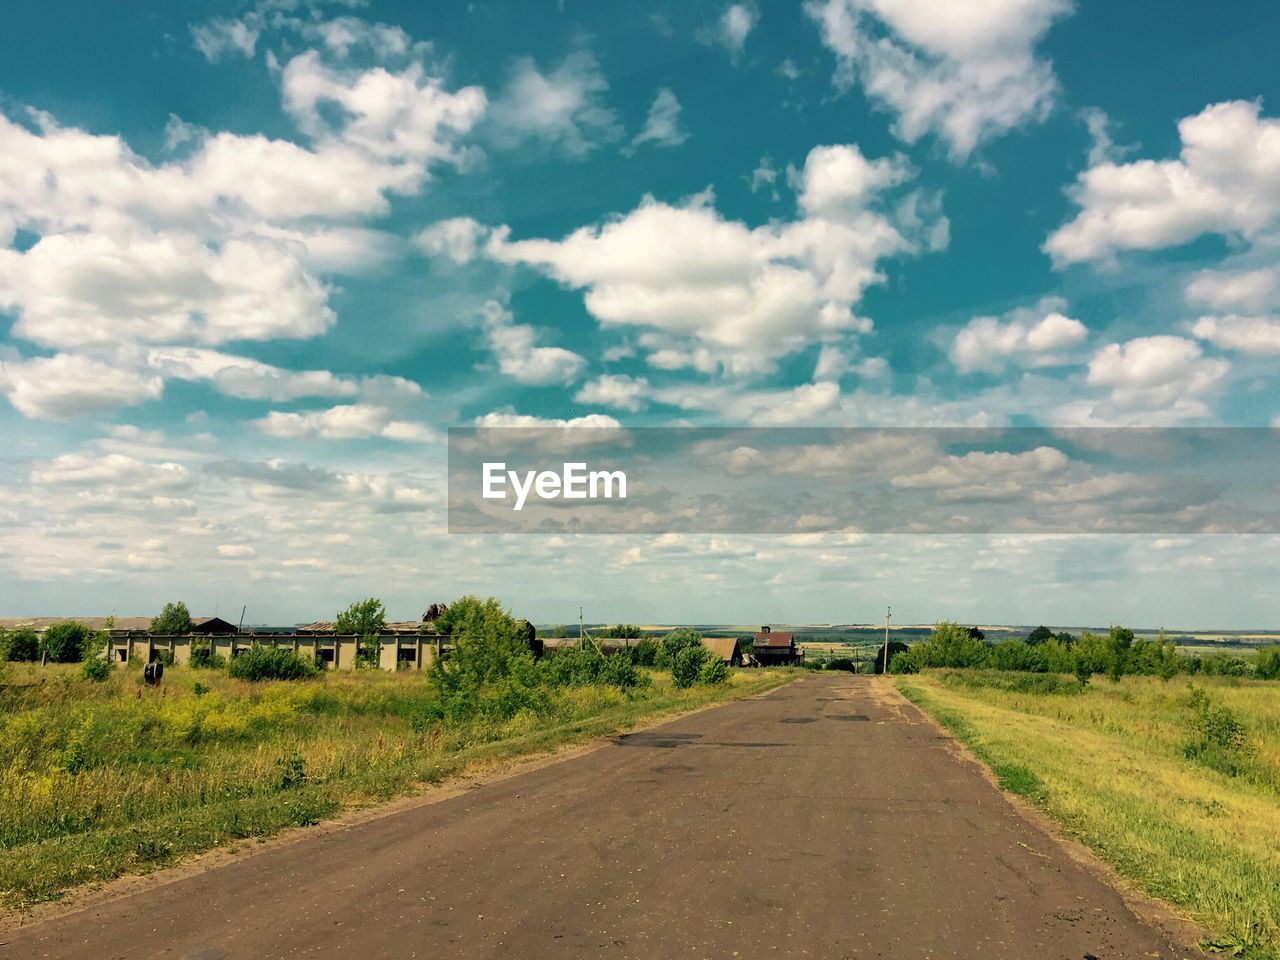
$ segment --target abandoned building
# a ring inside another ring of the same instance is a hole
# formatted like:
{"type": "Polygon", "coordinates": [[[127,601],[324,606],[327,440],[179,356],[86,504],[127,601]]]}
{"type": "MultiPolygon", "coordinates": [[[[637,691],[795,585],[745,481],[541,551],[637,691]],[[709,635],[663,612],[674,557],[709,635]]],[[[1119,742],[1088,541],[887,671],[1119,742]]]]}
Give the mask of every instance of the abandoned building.
{"type": "Polygon", "coordinates": [[[765,625],[754,635],[752,647],[752,657],[757,664],[763,666],[793,664],[803,660],[803,652],[796,647],[793,632],[772,631],[770,626],[765,625]]]}

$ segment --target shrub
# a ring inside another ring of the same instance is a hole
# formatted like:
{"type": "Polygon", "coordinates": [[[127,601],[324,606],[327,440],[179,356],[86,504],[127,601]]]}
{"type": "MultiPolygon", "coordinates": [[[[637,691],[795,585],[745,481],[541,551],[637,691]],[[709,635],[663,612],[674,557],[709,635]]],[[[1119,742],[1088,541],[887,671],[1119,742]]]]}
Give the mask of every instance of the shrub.
{"type": "Polygon", "coordinates": [[[607,684],[626,689],[640,685],[643,677],[622,651],[608,657],[591,648],[556,651],[548,654],[539,662],[539,673],[544,682],[552,686],[582,686],[596,684],[607,684]]]}
{"type": "Polygon", "coordinates": [[[192,620],[187,607],[183,601],[166,603],[159,615],[151,620],[149,627],[150,633],[161,634],[188,634],[192,627],[192,620]]]}
{"type": "Polygon", "coordinates": [[[204,642],[192,645],[189,662],[190,667],[197,668],[222,669],[226,667],[226,658],[216,653],[211,642],[204,642]]]}
{"type": "Polygon", "coordinates": [[[82,624],[76,621],[63,621],[48,627],[45,631],[41,646],[45,654],[51,662],[68,663],[78,662],[84,659],[85,645],[91,635],[88,629],[82,624]]]}
{"type": "Polygon", "coordinates": [[[111,662],[103,658],[95,656],[85,660],[82,665],[82,671],[85,678],[95,682],[103,682],[109,677],[114,665],[111,662]]]}
{"type": "Polygon", "coordinates": [[[172,650],[167,648],[156,650],[155,659],[166,667],[172,667],[174,664],[174,654],[172,650]]]}
{"type": "Polygon", "coordinates": [[[698,632],[688,628],[680,628],[670,632],[662,638],[660,644],[659,663],[663,665],[673,665],[677,656],[684,650],[692,646],[701,647],[702,636],[698,632]]]}
{"type": "Polygon", "coordinates": [[[316,676],[318,672],[313,662],[287,649],[256,644],[231,659],[227,672],[232,677],[250,681],[307,679],[316,676]]]}
{"type": "Polygon", "coordinates": [[[699,681],[703,665],[710,655],[706,648],[699,642],[693,645],[683,647],[674,656],[672,663],[672,675],[677,688],[689,688],[699,681]]]}
{"type": "Polygon", "coordinates": [[[437,621],[437,628],[451,636],[454,646],[450,658],[433,660],[430,670],[430,679],[440,694],[442,714],[452,719],[480,716],[492,719],[508,719],[523,710],[542,712],[549,708],[549,700],[541,684],[540,669],[534,660],[523,629],[495,598],[482,600],[467,595],[451,605],[437,621]]]}
{"type": "Polygon", "coordinates": [[[1254,664],[1255,675],[1260,679],[1272,680],[1280,679],[1280,647],[1274,646],[1259,651],[1254,664]]]}
{"type": "Polygon", "coordinates": [[[705,685],[716,685],[727,681],[729,676],[729,667],[719,657],[709,656],[704,661],[699,671],[698,682],[705,685]]]}
{"type": "Polygon", "coordinates": [[[24,661],[28,662],[38,660],[40,656],[40,639],[37,633],[32,627],[24,626],[13,629],[7,637],[5,656],[8,661],[24,661]]]}
{"type": "Polygon", "coordinates": [[[661,653],[659,645],[654,639],[644,639],[639,642],[624,649],[624,653],[628,656],[632,664],[643,667],[655,667],[661,653]]]}

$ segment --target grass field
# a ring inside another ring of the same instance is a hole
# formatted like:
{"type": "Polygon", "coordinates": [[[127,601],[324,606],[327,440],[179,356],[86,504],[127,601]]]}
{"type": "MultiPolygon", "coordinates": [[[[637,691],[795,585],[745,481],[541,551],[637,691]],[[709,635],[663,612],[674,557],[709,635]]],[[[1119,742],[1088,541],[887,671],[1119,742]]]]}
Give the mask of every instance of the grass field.
{"type": "Polygon", "coordinates": [[[897,679],[901,691],[945,725],[989,764],[1006,789],[1026,796],[1146,892],[1172,904],[1183,914],[1218,932],[1214,946],[1225,954],[1261,958],[1280,958],[1280,683],[1205,677],[1189,688],[1185,677],[1168,682],[1146,677],[1125,677],[1118,685],[1097,678],[1082,691],[1072,678],[979,671],[940,671],[897,679]]]}
{"type": "Polygon", "coordinates": [[[11,909],[54,898],[70,887],[169,864],[185,855],[249,837],[264,837],[289,826],[313,824],[346,808],[372,803],[458,773],[469,766],[582,741],[658,716],[769,689],[790,678],[785,670],[734,672],[729,683],[675,690],[670,675],[653,671],[651,685],[627,691],[608,686],[569,687],[552,691],[550,709],[542,715],[520,714],[505,722],[477,720],[448,725],[433,718],[431,689],[422,675],[369,671],[329,673],[313,680],[248,684],[217,671],[171,668],[159,689],[142,686],[140,671],[117,669],[104,684],[87,681],[72,667],[17,666],[0,692],[0,908],[11,909]]]}

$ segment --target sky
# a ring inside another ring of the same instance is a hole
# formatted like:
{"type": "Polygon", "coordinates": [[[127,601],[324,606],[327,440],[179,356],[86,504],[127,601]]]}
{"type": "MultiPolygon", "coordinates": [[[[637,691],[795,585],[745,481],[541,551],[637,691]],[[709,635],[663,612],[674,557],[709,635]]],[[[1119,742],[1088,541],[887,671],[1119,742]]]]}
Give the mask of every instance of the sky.
{"type": "Polygon", "coordinates": [[[868,534],[854,529],[743,534],[521,535],[447,533],[446,437],[449,427],[1280,427],[1280,75],[1274,68],[1280,6],[1170,0],[1156,17],[1137,0],[842,0],[652,3],[77,2],[54,0],[0,12],[0,614],[149,614],[169,600],[252,623],[309,622],[370,594],[401,619],[464,593],[492,594],[535,622],[617,622],[876,622],[891,602],[900,621],[1280,628],[1280,537],[1270,534],[868,534]]]}

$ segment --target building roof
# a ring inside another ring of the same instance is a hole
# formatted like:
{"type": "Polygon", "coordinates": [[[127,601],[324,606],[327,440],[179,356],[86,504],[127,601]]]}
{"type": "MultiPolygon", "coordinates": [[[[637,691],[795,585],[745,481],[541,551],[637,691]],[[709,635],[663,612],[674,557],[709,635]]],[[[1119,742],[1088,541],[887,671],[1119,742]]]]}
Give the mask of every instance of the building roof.
{"type": "MultiPolygon", "coordinates": [[[[424,623],[420,621],[397,621],[386,623],[385,628],[386,632],[395,633],[418,633],[424,631],[424,623]]],[[[299,626],[297,630],[302,632],[331,633],[335,631],[335,622],[321,620],[299,626]]]]}
{"type": "Polygon", "coordinates": [[[791,632],[778,632],[767,631],[754,634],[754,646],[761,647],[792,647],[794,634],[791,632]]]}
{"type": "Polygon", "coordinates": [[[732,662],[737,650],[737,639],[732,637],[722,638],[704,637],[702,641],[705,647],[723,662],[728,663],[732,662]]]}

